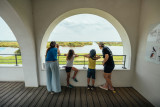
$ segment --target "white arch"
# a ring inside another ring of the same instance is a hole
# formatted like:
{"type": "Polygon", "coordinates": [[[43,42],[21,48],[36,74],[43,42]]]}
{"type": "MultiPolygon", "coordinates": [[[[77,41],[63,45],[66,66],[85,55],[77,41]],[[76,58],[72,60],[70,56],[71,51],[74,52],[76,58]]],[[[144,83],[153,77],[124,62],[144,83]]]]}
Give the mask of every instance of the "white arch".
{"type": "Polygon", "coordinates": [[[23,71],[24,75],[25,86],[32,86],[37,87],[38,85],[37,69],[36,52],[34,38],[32,34],[28,30],[22,20],[16,12],[8,2],[7,0],[0,0],[0,15],[5,21],[11,29],[15,36],[20,47],[21,51],[23,67],[23,71]]]}
{"type": "Polygon", "coordinates": [[[78,14],[92,14],[97,15],[106,19],[107,20],[115,27],[119,34],[122,40],[124,48],[123,50],[124,55],[127,55],[126,60],[126,65],[127,69],[130,69],[131,57],[131,47],[129,38],[126,31],[125,31],[124,27],[120,24],[116,18],[115,18],[110,14],[104,11],[98,9],[92,8],[77,8],[79,9],[74,9],[64,13],[58,17],[50,24],[43,37],[41,45],[40,52],[41,61],[45,59],[42,58],[44,58],[46,46],[48,39],[50,35],[50,34],[57,24],[63,20],[64,19],[71,16],[78,14]]]}

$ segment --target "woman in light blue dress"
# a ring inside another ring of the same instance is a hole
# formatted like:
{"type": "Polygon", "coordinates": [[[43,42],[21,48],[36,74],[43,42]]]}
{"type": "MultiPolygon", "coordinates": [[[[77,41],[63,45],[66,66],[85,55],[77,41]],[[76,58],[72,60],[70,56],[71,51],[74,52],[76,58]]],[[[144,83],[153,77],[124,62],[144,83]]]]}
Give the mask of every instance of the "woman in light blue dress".
{"type": "Polygon", "coordinates": [[[59,67],[57,59],[57,54],[60,55],[59,46],[55,41],[53,41],[50,43],[50,47],[47,49],[46,54],[46,68],[47,84],[47,89],[50,93],[51,91],[51,94],[61,92],[60,80],[59,71],[59,67]]]}

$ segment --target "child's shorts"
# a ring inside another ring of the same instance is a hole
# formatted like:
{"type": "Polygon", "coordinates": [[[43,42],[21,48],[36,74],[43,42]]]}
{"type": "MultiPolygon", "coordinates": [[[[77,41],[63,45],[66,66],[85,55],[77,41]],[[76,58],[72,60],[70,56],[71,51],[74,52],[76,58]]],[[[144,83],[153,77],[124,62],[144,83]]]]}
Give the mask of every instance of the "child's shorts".
{"type": "Polygon", "coordinates": [[[95,69],[89,69],[88,67],[87,78],[91,78],[92,76],[92,79],[95,79],[95,69]]]}
{"type": "Polygon", "coordinates": [[[72,68],[73,67],[65,67],[66,72],[71,72],[72,68]]]}

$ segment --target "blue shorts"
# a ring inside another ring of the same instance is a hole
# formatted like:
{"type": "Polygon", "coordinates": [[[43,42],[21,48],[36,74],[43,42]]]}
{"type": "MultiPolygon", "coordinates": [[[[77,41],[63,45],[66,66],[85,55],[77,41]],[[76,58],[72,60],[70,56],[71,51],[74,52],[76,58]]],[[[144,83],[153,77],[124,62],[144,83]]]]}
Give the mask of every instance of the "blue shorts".
{"type": "Polygon", "coordinates": [[[95,69],[89,69],[88,67],[87,78],[91,78],[92,76],[92,79],[95,79],[95,69]]]}

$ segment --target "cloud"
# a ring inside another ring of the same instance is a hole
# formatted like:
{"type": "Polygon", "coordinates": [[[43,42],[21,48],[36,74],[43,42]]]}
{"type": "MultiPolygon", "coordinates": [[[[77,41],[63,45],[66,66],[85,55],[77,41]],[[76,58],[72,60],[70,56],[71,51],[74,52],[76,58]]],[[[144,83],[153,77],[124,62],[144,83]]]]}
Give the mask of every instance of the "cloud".
{"type": "MultiPolygon", "coordinates": [[[[58,41],[121,41],[121,39],[117,31],[112,24],[105,19],[101,17],[91,14],[78,14],[80,15],[75,15],[67,18],[60,22],[53,30],[49,38],[49,41],[53,40],[58,41]]],[[[9,27],[4,20],[0,17],[0,32],[1,32],[0,36],[0,40],[12,40],[16,41],[16,39],[13,33],[9,27]]]]}
{"type": "Polygon", "coordinates": [[[95,15],[89,14],[78,14],[80,15],[75,15],[67,18],[60,22],[52,32],[50,36],[49,41],[53,40],[58,41],[121,41],[121,39],[117,31],[113,26],[111,23],[110,23],[105,19],[101,17],[95,15]]]}

